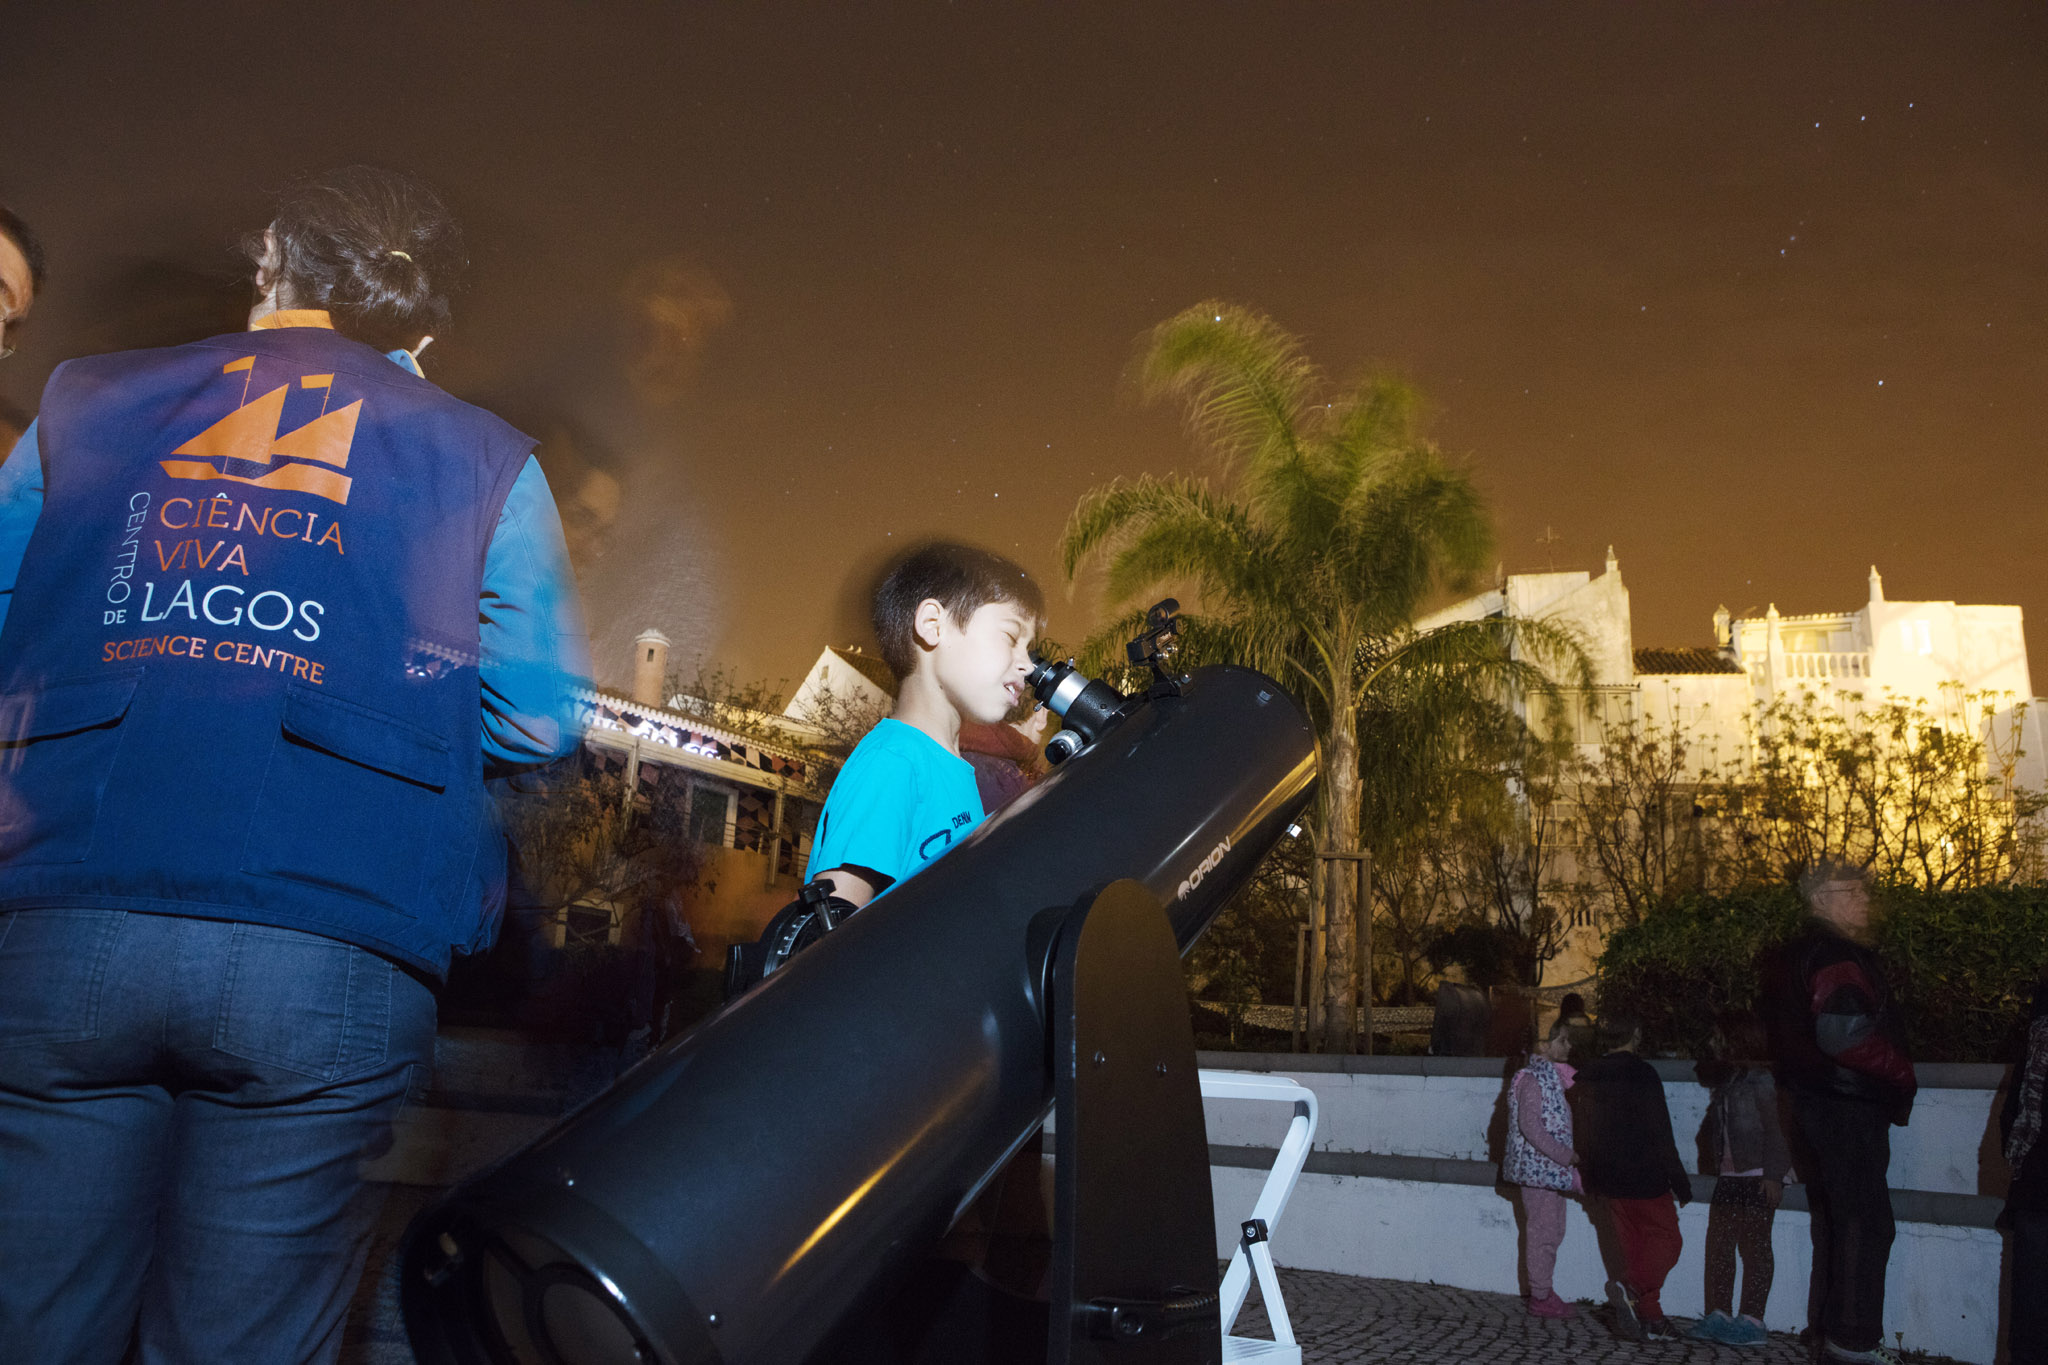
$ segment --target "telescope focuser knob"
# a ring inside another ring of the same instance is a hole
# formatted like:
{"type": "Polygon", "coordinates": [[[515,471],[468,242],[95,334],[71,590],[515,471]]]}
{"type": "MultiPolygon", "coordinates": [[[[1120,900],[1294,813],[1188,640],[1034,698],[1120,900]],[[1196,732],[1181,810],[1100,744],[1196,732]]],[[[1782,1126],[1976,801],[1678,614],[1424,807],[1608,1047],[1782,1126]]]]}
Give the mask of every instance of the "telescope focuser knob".
{"type": "Polygon", "coordinates": [[[1078,753],[1085,745],[1085,740],[1075,731],[1068,729],[1061,729],[1048,743],[1044,752],[1048,763],[1056,766],[1078,753]]]}

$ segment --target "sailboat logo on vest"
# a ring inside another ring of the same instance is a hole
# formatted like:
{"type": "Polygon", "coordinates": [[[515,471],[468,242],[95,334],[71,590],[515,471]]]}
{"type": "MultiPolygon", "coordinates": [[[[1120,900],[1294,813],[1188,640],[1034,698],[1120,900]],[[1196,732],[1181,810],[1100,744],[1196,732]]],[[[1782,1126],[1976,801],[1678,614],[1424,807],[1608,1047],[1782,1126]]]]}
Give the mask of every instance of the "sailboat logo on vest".
{"type": "Polygon", "coordinates": [[[251,402],[247,396],[256,358],[251,355],[225,364],[222,374],[245,374],[241,405],[171,452],[176,458],[161,460],[163,470],[174,479],[227,480],[263,488],[307,493],[346,505],[352,480],[344,474],[362,404],[360,399],[329,413],[334,374],[304,374],[296,381],[302,388],[323,390],[320,416],[282,435],[278,430],[290,384],[279,385],[251,402]]]}
{"type": "MultiPolygon", "coordinates": [[[[305,554],[344,556],[340,520],[311,509],[238,499],[226,490],[155,499],[139,490],[129,499],[125,529],[106,594],[105,626],[138,625],[180,632],[104,640],[102,662],[122,665],[162,656],[251,666],[323,685],[325,664],[295,651],[321,639],[325,602],[266,584],[260,547],[298,543],[305,554]],[[176,581],[157,579],[151,571],[188,575],[176,581]],[[150,533],[159,527],[174,534],[170,538],[150,533]],[[259,555],[253,576],[249,555],[259,555]]],[[[353,481],[345,473],[363,401],[329,411],[335,374],[302,374],[250,401],[255,356],[226,363],[222,373],[245,375],[238,406],[175,449],[160,465],[170,479],[232,482],[275,492],[300,492],[346,506],[353,481]],[[294,388],[320,391],[319,414],[291,431],[280,433],[286,401],[294,388]]]]}

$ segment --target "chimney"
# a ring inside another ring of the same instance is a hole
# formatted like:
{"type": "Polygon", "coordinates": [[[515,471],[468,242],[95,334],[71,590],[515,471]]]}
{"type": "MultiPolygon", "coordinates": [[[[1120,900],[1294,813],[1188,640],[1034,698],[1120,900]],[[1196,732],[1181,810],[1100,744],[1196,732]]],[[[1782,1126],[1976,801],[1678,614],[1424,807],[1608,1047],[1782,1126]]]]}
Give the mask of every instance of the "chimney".
{"type": "Polygon", "coordinates": [[[643,706],[657,707],[664,705],[663,691],[670,645],[669,639],[657,629],[649,628],[641,633],[634,642],[632,699],[643,706]]]}
{"type": "Polygon", "coordinates": [[[1725,651],[1730,648],[1732,641],[1732,620],[1730,611],[1723,604],[1718,606],[1712,617],[1717,647],[1725,651]]]}

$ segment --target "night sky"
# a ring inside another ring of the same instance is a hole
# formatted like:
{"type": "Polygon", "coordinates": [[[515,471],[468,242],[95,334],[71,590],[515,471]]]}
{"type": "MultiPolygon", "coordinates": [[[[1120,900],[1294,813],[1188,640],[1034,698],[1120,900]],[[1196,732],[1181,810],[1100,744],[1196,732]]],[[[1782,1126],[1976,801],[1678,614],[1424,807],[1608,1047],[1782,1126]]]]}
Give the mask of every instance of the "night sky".
{"type": "Polygon", "coordinates": [[[1468,460],[1494,503],[1506,570],[1595,569],[1613,543],[1633,595],[1637,645],[1710,644],[1713,607],[1794,613],[1857,607],[1874,561],[1890,595],[2023,605],[2040,689],[2048,660],[2048,473],[2048,11],[2037,5],[656,5],[87,5],[11,0],[0,13],[0,194],[49,239],[52,278],[0,379],[0,403],[26,417],[51,366],[69,355],[228,331],[248,301],[233,241],[264,221],[267,192],[292,173],[363,160],[416,171],[444,187],[469,233],[474,266],[452,330],[425,354],[429,377],[538,436],[578,557],[604,678],[620,680],[630,638],[649,623],[674,636],[686,675],[694,658],[744,677],[797,677],[826,641],[856,638],[872,566],[910,537],[953,534],[1003,549],[1049,581],[1055,636],[1078,642],[1096,613],[1089,586],[1064,596],[1051,546],[1078,494],[1113,475],[1201,468],[1170,410],[1140,406],[1124,377],[1141,334],[1185,305],[1216,296],[1269,312],[1341,378],[1384,363],[1425,389],[1441,445],[1468,460]]]}

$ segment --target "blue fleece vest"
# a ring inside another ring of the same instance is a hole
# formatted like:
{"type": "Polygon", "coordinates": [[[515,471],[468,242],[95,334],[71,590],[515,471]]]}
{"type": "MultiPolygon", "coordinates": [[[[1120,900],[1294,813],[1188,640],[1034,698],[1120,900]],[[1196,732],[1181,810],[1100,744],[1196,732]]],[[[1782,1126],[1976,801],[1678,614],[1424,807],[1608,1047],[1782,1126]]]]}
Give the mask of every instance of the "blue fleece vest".
{"type": "Polygon", "coordinates": [[[483,561],[501,506],[533,443],[507,425],[326,328],[296,327],[72,361],[52,375],[38,419],[47,492],[0,639],[0,910],[96,905],[285,926],[360,945],[435,974],[488,936],[478,888],[495,882],[504,854],[482,790],[478,607],[483,561]]]}

